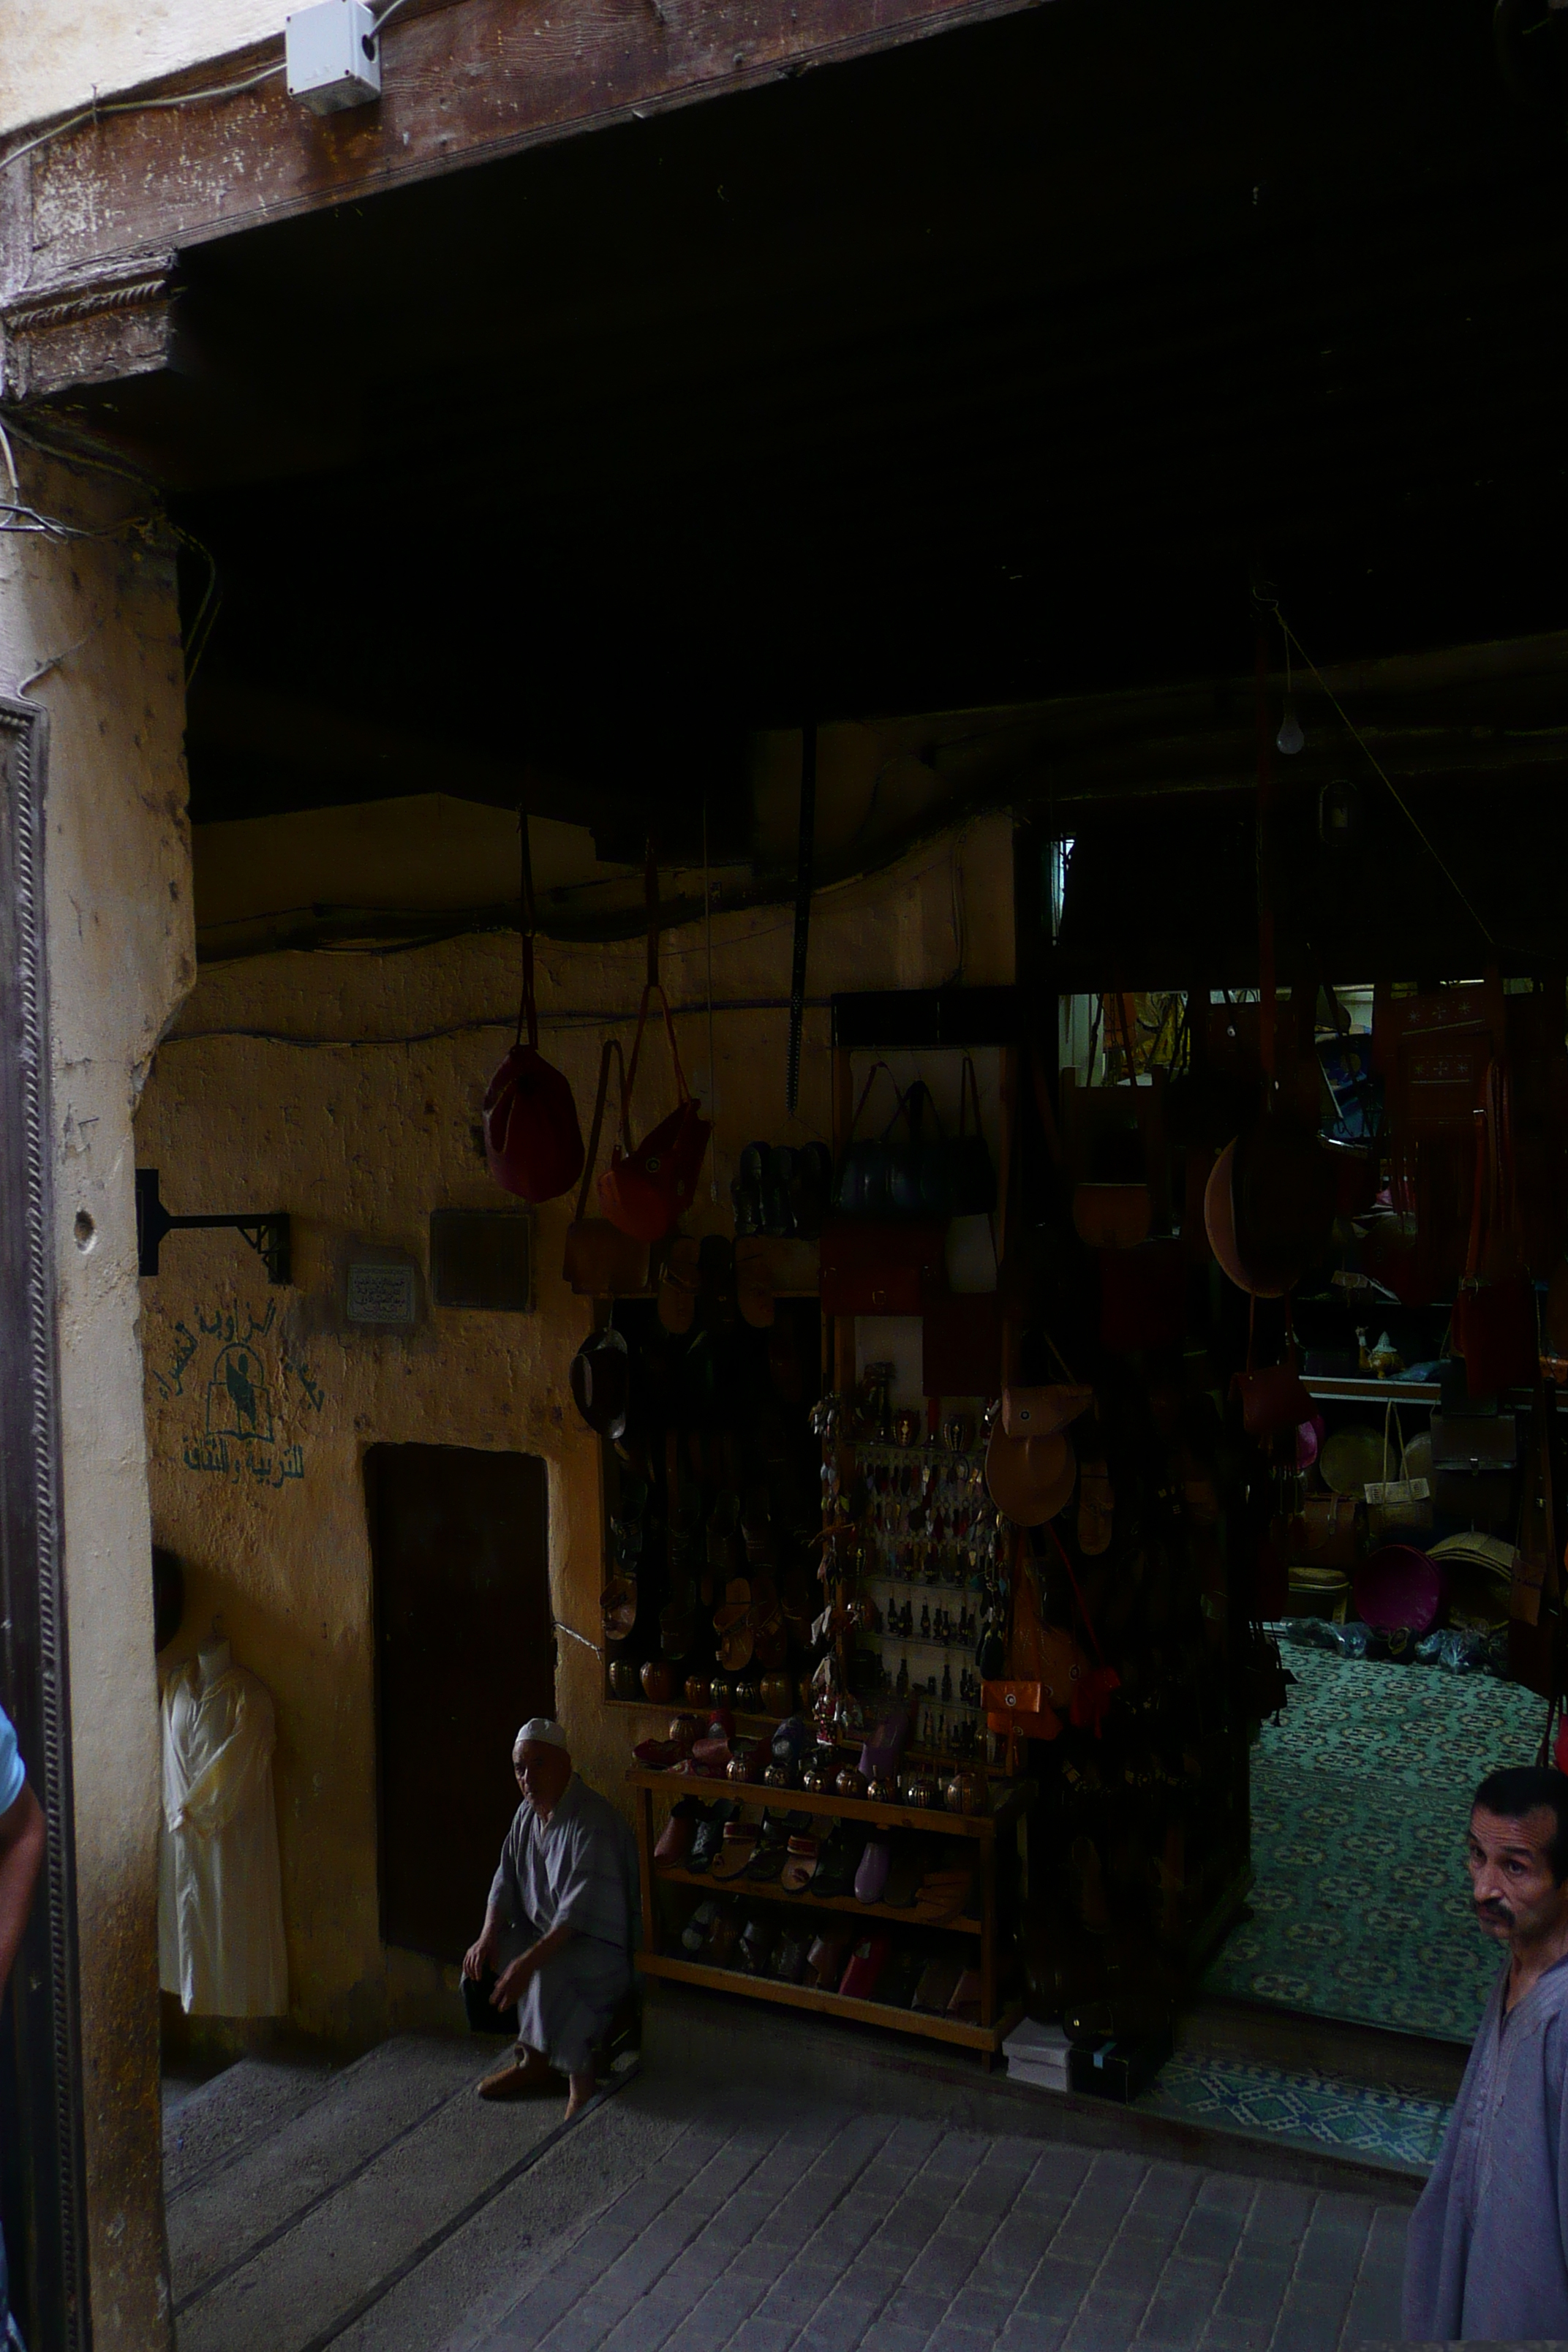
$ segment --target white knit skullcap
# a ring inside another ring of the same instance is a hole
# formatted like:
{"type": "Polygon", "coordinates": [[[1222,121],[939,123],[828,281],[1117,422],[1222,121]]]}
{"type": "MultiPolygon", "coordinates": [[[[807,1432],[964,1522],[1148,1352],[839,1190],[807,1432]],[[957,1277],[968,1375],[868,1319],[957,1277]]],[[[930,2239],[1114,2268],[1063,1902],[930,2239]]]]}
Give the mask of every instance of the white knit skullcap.
{"type": "Polygon", "coordinates": [[[542,1744],[569,1751],[569,1739],[559,1723],[551,1718],[537,1717],[531,1718],[520,1728],[514,1742],[513,1752],[526,1743],[542,1744]]]}

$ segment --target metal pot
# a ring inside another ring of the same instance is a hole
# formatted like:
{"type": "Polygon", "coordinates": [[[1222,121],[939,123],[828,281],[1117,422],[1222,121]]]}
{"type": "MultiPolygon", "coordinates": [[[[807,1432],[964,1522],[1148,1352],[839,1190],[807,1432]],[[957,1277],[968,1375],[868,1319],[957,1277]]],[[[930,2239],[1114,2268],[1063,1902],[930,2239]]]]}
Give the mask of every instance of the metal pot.
{"type": "Polygon", "coordinates": [[[989,1811],[989,1785],[984,1774],[971,1769],[962,1769],[951,1774],[942,1784],[942,1801],[946,1810],[954,1813],[972,1816],[989,1811]]]}

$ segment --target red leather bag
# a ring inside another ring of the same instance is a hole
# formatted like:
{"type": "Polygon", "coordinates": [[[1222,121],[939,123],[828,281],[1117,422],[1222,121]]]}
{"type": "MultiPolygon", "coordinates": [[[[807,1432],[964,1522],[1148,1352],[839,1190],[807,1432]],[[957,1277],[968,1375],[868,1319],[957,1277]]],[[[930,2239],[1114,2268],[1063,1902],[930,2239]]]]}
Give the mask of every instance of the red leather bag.
{"type": "Polygon", "coordinates": [[[648,1244],[665,1237],[692,1201],[712,1124],[702,1117],[684,1078],[668,1004],[661,984],[651,980],[643,992],[637,1034],[622,1091],[620,1135],[608,1167],[599,1177],[596,1191],[606,1219],[621,1232],[648,1244]],[[640,1146],[633,1139],[631,1105],[650,1001],[657,992],[662,1012],[677,1089],[677,1107],[646,1136],[640,1146]]]}
{"type": "Polygon", "coordinates": [[[482,1116],[487,1162],[493,1179],[505,1189],[532,1204],[551,1200],[568,1191],[584,1171],[584,1151],[575,1103],[566,1076],[538,1054],[531,885],[527,858],[527,817],[521,820],[523,845],[522,991],[515,1043],[490,1080],[484,1099],[482,1116]]]}
{"type": "Polygon", "coordinates": [[[684,1078],[668,1003],[658,976],[658,908],[656,851],[651,838],[646,847],[645,885],[648,921],[647,973],[632,1053],[622,1077],[620,1133],[608,1168],[598,1177],[597,1193],[606,1219],[621,1233],[649,1244],[666,1236],[692,1201],[712,1124],[702,1117],[684,1078]],[[657,993],[661,1008],[677,1092],[677,1107],[637,1145],[632,1135],[631,1108],[650,1003],[657,993]]]}

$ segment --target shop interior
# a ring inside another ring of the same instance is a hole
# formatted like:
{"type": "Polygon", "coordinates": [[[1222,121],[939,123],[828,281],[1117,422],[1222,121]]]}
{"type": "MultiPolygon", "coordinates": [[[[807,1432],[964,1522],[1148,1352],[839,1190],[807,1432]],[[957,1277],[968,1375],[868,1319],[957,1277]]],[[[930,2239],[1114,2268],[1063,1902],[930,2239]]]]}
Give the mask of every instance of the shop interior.
{"type": "MultiPolygon", "coordinates": [[[[1198,40],[1151,6],[1118,25],[1070,4],[197,249],[182,258],[183,369],[62,401],[51,420],[154,475],[181,526],[199,973],[146,1087],[137,1150],[174,1215],[288,1219],[287,1276],[241,1231],[171,1231],[143,1293],[155,1533],[178,1569],[165,1669],[221,1643],[272,1693],[290,2025],[342,2045],[444,2020],[512,1792],[506,1759],[517,1720],[558,1711],[585,1771],[639,1827],[648,1998],[747,2003],[997,2070],[1026,2023],[1073,2095],[1165,2097],[1211,2118],[1241,2096],[1177,2047],[1184,2017],[1222,2015],[1255,2059],[1276,2016],[1462,2045],[1484,1990],[1459,1861],[1464,1793],[1486,1766],[1534,1754],[1557,1670],[1556,1385],[1568,1369],[1568,1071],[1560,907],[1564,654],[1551,566],[1562,487],[1516,426],[1510,386],[1560,374],[1561,307],[1510,302],[1560,152],[1497,83],[1487,27],[1456,8],[1447,49],[1339,11],[1362,69],[1342,79],[1327,37],[1198,40]],[[567,1183],[507,1178],[484,1106],[530,1007],[584,1146],[567,1183]],[[617,1211],[613,1174],[665,1119],[679,1181],[617,1211]],[[1169,56],[1127,84],[1128,37],[1169,56]]],[[[231,2035],[165,1979],[165,2034],[176,2057],[231,2035]]]]}

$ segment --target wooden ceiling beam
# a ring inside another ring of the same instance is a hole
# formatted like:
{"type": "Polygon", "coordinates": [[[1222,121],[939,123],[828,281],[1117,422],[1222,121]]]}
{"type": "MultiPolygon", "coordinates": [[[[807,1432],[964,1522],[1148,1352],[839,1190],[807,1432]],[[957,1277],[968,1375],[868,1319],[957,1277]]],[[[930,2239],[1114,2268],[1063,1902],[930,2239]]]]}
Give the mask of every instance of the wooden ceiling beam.
{"type": "MultiPolygon", "coordinates": [[[[458,0],[426,7],[413,0],[384,35],[384,93],[380,102],[321,119],[288,97],[280,73],[237,95],[171,100],[245,80],[280,62],[276,40],[150,85],[93,118],[11,140],[0,163],[0,316],[6,341],[5,394],[18,400],[102,380],[115,355],[111,322],[124,315],[124,265],[166,257],[245,230],[438,177],[538,146],[1041,5],[1039,0],[458,0]],[[58,337],[60,305],[70,305],[75,344],[58,337]]],[[[168,304],[151,299],[135,305],[141,334],[127,373],[168,359],[168,304]]],[[[409,288],[409,329],[416,332],[420,289],[409,288]]]]}

